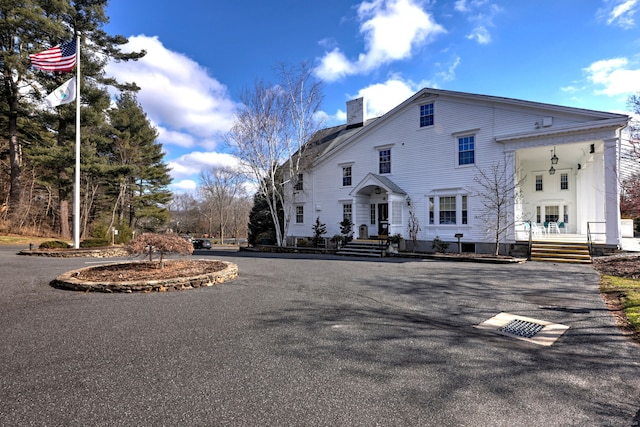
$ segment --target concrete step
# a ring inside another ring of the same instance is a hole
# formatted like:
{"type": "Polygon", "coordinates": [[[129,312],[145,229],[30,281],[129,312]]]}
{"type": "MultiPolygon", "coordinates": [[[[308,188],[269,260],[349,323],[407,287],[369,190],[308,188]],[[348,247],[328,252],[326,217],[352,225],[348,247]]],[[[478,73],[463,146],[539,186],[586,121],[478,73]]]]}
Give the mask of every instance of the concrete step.
{"type": "Polygon", "coordinates": [[[531,261],[547,262],[562,263],[571,263],[588,264],[592,263],[591,259],[571,259],[563,257],[562,258],[546,257],[534,257],[532,254],[531,261]]]}
{"type": "Polygon", "coordinates": [[[336,252],[337,255],[354,256],[383,257],[387,247],[386,241],[372,240],[355,240],[350,242],[336,252]]]}
{"type": "Polygon", "coordinates": [[[380,253],[366,252],[358,251],[342,250],[341,250],[336,252],[337,255],[348,256],[353,256],[370,257],[381,258],[383,255],[380,253]]]}
{"type": "Polygon", "coordinates": [[[533,242],[531,249],[531,261],[576,263],[591,263],[591,257],[589,251],[588,245],[581,243],[553,242],[533,242]]]}

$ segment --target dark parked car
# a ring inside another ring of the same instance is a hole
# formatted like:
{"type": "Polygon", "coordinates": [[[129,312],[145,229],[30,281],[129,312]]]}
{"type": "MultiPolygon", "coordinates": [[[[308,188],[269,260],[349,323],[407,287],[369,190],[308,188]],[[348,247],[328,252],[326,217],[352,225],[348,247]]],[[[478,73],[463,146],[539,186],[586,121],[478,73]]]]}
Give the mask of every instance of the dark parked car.
{"type": "Polygon", "coordinates": [[[192,243],[194,247],[194,249],[211,249],[211,241],[207,239],[193,239],[192,243]]]}

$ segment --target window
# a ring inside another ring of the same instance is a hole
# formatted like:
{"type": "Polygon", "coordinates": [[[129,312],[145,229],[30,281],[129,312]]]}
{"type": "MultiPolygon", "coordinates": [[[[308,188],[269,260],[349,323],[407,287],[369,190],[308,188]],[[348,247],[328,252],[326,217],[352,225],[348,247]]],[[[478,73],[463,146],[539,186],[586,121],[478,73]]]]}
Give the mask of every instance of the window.
{"type": "Polygon", "coordinates": [[[472,134],[471,136],[459,137],[458,140],[458,159],[459,165],[466,165],[475,163],[475,138],[472,134]]]}
{"type": "Polygon", "coordinates": [[[463,194],[462,199],[462,214],[461,223],[464,224],[468,224],[468,215],[467,200],[467,196],[463,194]]]}
{"type": "Polygon", "coordinates": [[[569,186],[568,178],[568,174],[566,173],[562,173],[560,176],[560,189],[563,190],[568,190],[569,186]]]}
{"type": "Polygon", "coordinates": [[[458,224],[467,226],[469,223],[469,196],[461,192],[457,194],[445,193],[441,196],[430,196],[428,199],[428,224],[433,225],[437,224],[442,225],[454,225],[458,224]]]}
{"type": "Polygon", "coordinates": [[[439,224],[456,224],[456,197],[454,196],[439,197],[440,210],[439,208],[439,224]]]}
{"type": "Polygon", "coordinates": [[[546,206],[545,209],[545,222],[557,222],[559,218],[559,207],[557,206],[546,206]]]}
{"type": "Polygon", "coordinates": [[[434,123],[434,103],[423,105],[420,106],[420,127],[432,126],[434,123]]]}
{"type": "Polygon", "coordinates": [[[535,191],[543,191],[543,175],[536,175],[535,178],[535,191]]]}
{"type": "Polygon", "coordinates": [[[434,197],[429,197],[429,224],[434,224],[435,220],[435,216],[434,207],[435,209],[434,202],[434,197]]]}
{"type": "Polygon", "coordinates": [[[370,224],[375,225],[376,223],[376,204],[370,204],[370,224]]]}
{"type": "Polygon", "coordinates": [[[387,174],[391,173],[391,151],[390,149],[386,149],[384,150],[380,150],[379,153],[379,173],[382,174],[387,174]]]}
{"type": "Polygon", "coordinates": [[[342,185],[345,186],[351,186],[352,184],[352,171],[351,166],[346,166],[342,168],[342,185]]]}
{"type": "Polygon", "coordinates": [[[298,174],[297,180],[295,185],[294,189],[298,191],[302,191],[303,189],[303,174],[298,174]]]}
{"type": "Polygon", "coordinates": [[[350,204],[343,204],[343,219],[348,219],[352,221],[352,205],[350,204]]]}
{"type": "Polygon", "coordinates": [[[305,223],[304,222],[304,206],[296,206],[296,223],[299,224],[305,223]]]}
{"type": "Polygon", "coordinates": [[[564,205],[563,218],[563,222],[568,223],[569,221],[569,216],[568,205],[564,205]]]}
{"type": "Polygon", "coordinates": [[[392,208],[392,214],[391,223],[397,225],[402,224],[402,208],[403,204],[400,202],[392,202],[391,206],[392,208]]]}
{"type": "Polygon", "coordinates": [[[536,223],[541,223],[541,208],[542,207],[538,206],[536,208],[536,223]]]}

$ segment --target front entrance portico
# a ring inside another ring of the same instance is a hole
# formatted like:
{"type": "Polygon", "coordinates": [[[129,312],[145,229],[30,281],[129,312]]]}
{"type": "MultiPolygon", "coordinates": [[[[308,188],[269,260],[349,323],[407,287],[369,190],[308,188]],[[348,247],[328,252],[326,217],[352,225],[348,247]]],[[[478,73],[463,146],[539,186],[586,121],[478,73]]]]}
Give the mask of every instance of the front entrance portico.
{"type": "Polygon", "coordinates": [[[404,229],[403,220],[406,216],[405,211],[407,194],[403,190],[387,177],[370,173],[349,193],[354,198],[354,224],[356,228],[363,224],[368,226],[369,235],[379,237],[402,233],[404,229]]]}

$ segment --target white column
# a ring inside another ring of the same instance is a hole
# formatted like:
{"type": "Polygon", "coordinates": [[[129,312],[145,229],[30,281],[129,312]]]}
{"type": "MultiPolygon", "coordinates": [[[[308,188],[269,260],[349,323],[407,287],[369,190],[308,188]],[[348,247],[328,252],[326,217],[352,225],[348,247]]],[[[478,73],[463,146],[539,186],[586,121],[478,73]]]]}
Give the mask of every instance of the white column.
{"type": "Polygon", "coordinates": [[[606,228],[606,244],[611,245],[620,245],[620,208],[619,204],[620,196],[620,189],[618,177],[618,154],[617,150],[618,144],[618,138],[604,139],[604,196],[606,228]]]}
{"type": "Polygon", "coordinates": [[[516,206],[516,190],[515,185],[519,180],[516,164],[516,157],[514,151],[509,151],[505,153],[505,165],[506,179],[512,179],[514,182],[508,183],[513,189],[507,197],[512,201],[506,207],[507,211],[506,213],[507,223],[513,224],[504,236],[504,240],[507,242],[515,242],[515,226],[518,219],[517,212],[521,213],[520,206],[516,206]]]}

